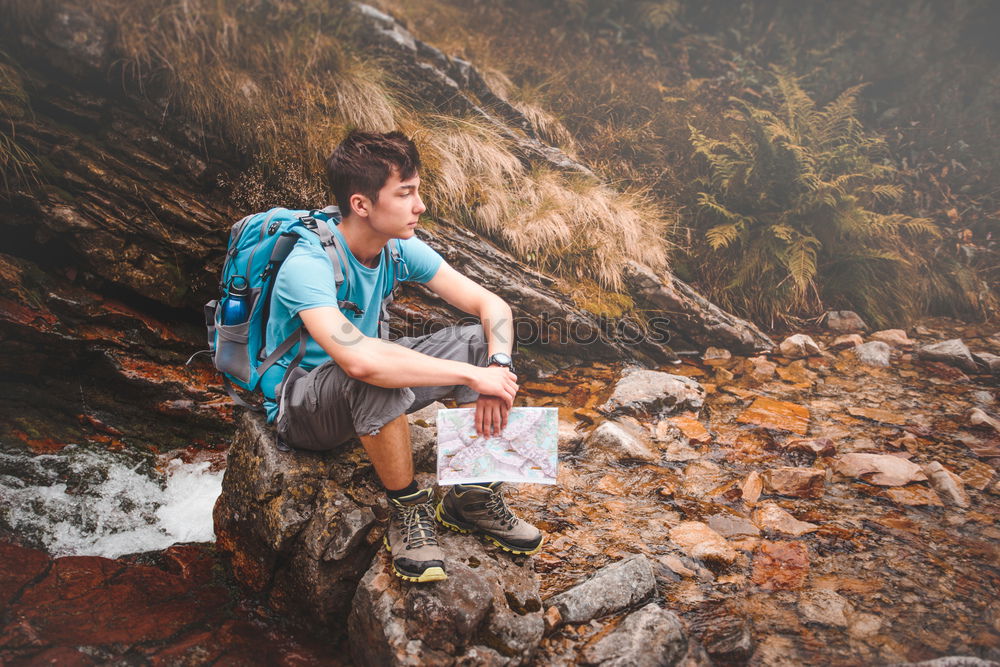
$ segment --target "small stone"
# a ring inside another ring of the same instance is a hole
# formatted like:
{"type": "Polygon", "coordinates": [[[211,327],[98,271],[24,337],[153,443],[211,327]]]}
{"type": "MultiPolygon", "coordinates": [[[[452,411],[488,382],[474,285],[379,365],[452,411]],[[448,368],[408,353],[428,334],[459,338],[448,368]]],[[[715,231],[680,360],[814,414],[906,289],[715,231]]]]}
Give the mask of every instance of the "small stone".
{"type": "Polygon", "coordinates": [[[970,504],[970,499],[964,488],[961,478],[945,468],[937,461],[933,461],[924,467],[924,471],[938,495],[950,504],[963,508],[968,508],[970,504]]]}
{"type": "Polygon", "coordinates": [[[888,329],[875,332],[870,335],[870,338],[875,341],[879,341],[887,344],[894,348],[905,347],[909,347],[913,345],[914,341],[908,338],[906,332],[900,329],[888,329]]]}
{"type": "Polygon", "coordinates": [[[970,393],[971,400],[981,406],[986,407],[992,406],[995,401],[995,397],[992,392],[983,390],[977,390],[970,393]]]}
{"type": "Polygon", "coordinates": [[[863,344],[865,342],[859,334],[844,334],[836,337],[830,345],[830,348],[838,350],[856,347],[863,344]]]}
{"type": "Polygon", "coordinates": [[[726,541],[723,537],[710,528],[707,524],[699,522],[689,521],[680,524],[670,531],[670,539],[679,546],[691,557],[709,562],[720,562],[726,564],[734,562],[738,554],[726,541]]]}
{"type": "Polygon", "coordinates": [[[840,474],[857,478],[869,483],[884,486],[902,486],[914,481],[923,481],[927,479],[919,465],[896,456],[866,453],[853,453],[842,456],[835,462],[835,471],[840,474]]]}
{"type": "Polygon", "coordinates": [[[813,439],[794,439],[786,442],[783,446],[786,451],[793,452],[801,452],[809,454],[815,457],[825,457],[832,456],[836,453],[836,449],[832,440],[828,438],[815,438],[813,439]]]}
{"type": "Polygon", "coordinates": [[[692,569],[687,567],[680,558],[672,554],[668,554],[659,559],[660,563],[679,576],[690,578],[697,578],[698,573],[692,569]]]}
{"type": "Polygon", "coordinates": [[[702,357],[703,362],[707,365],[712,366],[719,366],[728,364],[732,360],[732,355],[730,351],[726,349],[713,347],[708,347],[702,357]]]}
{"type": "Polygon", "coordinates": [[[820,354],[820,348],[810,336],[803,334],[795,334],[788,337],[780,344],[779,348],[782,355],[788,358],[795,359],[820,354]]]}
{"type": "Polygon", "coordinates": [[[557,607],[564,623],[583,623],[602,616],[620,611],[646,599],[655,592],[656,584],[651,562],[644,556],[639,553],[600,569],[589,578],[567,590],[552,597],[547,601],[552,606],[557,607]]]}
{"type": "Polygon", "coordinates": [[[801,521],[774,503],[767,503],[754,511],[752,518],[755,524],[763,531],[789,534],[797,537],[815,531],[819,527],[815,524],[801,521]]]}
{"type": "Polygon", "coordinates": [[[748,504],[753,504],[757,502],[763,490],[763,481],[760,475],[757,471],[751,471],[741,486],[742,496],[742,500],[748,504]]]}
{"type": "Polygon", "coordinates": [[[810,416],[808,408],[797,404],[780,401],[765,397],[758,397],[746,410],[737,417],[737,422],[753,424],[769,429],[790,431],[799,435],[807,435],[810,416]]]}
{"type": "Polygon", "coordinates": [[[809,558],[807,545],[799,542],[770,542],[766,541],[761,543],[753,561],[752,582],[765,590],[792,590],[802,587],[809,573],[809,558]]]}
{"type": "Polygon", "coordinates": [[[973,408],[969,414],[969,422],[974,426],[987,428],[1000,433],[1000,421],[994,418],[980,408],[973,408]]]}
{"type": "Polygon", "coordinates": [[[778,365],[762,356],[749,358],[746,363],[748,364],[751,377],[761,381],[770,379],[775,375],[778,365]]]}
{"type": "Polygon", "coordinates": [[[821,319],[820,324],[828,330],[838,332],[846,332],[866,331],[869,327],[854,311],[844,310],[842,311],[829,311],[824,314],[821,319]]]}
{"type": "Polygon", "coordinates": [[[882,619],[874,614],[862,613],[855,613],[851,619],[850,625],[848,631],[851,637],[859,639],[865,639],[874,636],[882,626],[882,619]]]}
{"type": "Polygon", "coordinates": [[[890,366],[892,348],[884,342],[878,341],[873,341],[853,347],[853,353],[860,363],[870,366],[877,367],[886,367],[890,366]]]}
{"type": "Polygon", "coordinates": [[[546,633],[549,633],[560,626],[562,622],[562,617],[557,607],[551,605],[546,611],[543,618],[544,618],[546,633]]]}
{"type": "Polygon", "coordinates": [[[807,498],[819,498],[824,494],[826,474],[824,470],[815,468],[781,467],[765,471],[763,475],[764,485],[768,492],[792,497],[807,498]]]}
{"type": "Polygon", "coordinates": [[[848,618],[853,612],[853,608],[847,600],[834,591],[826,589],[811,589],[800,592],[798,606],[799,611],[806,621],[831,626],[845,628],[849,625],[848,618]]]}
{"type": "Polygon", "coordinates": [[[654,667],[677,664],[688,650],[688,640],[682,623],[675,613],[663,609],[654,603],[650,603],[626,617],[615,630],[585,648],[582,654],[582,664],[606,667],[654,667]]]}
{"type": "Polygon", "coordinates": [[[848,414],[856,417],[860,417],[874,421],[897,426],[901,426],[905,424],[907,420],[905,416],[900,414],[877,408],[853,407],[847,409],[848,414]]]}
{"type": "Polygon", "coordinates": [[[618,421],[605,421],[588,434],[584,441],[584,450],[587,457],[595,460],[616,461],[637,460],[647,462],[656,462],[659,458],[659,454],[649,441],[649,434],[639,422],[629,417],[622,417],[618,421]]]}
{"type": "Polygon", "coordinates": [[[726,539],[730,538],[755,537],[760,536],[760,530],[749,519],[733,515],[723,514],[717,514],[708,517],[707,522],[710,528],[726,539]]]}
{"type": "Polygon", "coordinates": [[[711,439],[711,435],[702,423],[694,417],[687,415],[681,415],[672,417],[668,420],[675,425],[689,441],[701,444],[708,443],[711,439]]]}
{"type": "Polygon", "coordinates": [[[684,472],[683,489],[685,494],[697,497],[704,497],[710,494],[725,483],[726,478],[721,468],[716,464],[710,461],[699,460],[693,462],[686,467],[684,472]]]}
{"type": "Polygon", "coordinates": [[[889,488],[883,490],[879,494],[899,504],[909,506],[944,506],[936,492],[932,489],[924,486],[914,484],[910,486],[889,488]]]}
{"type": "Polygon", "coordinates": [[[935,361],[940,361],[963,369],[970,372],[977,372],[978,368],[968,348],[961,339],[952,339],[942,342],[928,345],[918,348],[917,353],[919,358],[935,361]]]}

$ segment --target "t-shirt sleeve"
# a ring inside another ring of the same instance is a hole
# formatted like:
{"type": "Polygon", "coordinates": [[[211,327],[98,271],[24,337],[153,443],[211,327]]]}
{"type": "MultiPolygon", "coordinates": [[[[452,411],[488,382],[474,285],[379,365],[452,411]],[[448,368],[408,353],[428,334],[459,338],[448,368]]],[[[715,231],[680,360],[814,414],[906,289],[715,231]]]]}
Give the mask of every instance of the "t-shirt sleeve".
{"type": "Polygon", "coordinates": [[[423,241],[415,236],[411,238],[400,241],[400,254],[405,263],[406,269],[400,280],[422,283],[425,283],[432,279],[444,261],[440,255],[423,241]]]}
{"type": "Polygon", "coordinates": [[[306,309],[328,306],[337,307],[336,283],[332,266],[325,255],[296,248],[282,265],[276,278],[273,296],[286,307],[290,315],[294,316],[306,309]]]}

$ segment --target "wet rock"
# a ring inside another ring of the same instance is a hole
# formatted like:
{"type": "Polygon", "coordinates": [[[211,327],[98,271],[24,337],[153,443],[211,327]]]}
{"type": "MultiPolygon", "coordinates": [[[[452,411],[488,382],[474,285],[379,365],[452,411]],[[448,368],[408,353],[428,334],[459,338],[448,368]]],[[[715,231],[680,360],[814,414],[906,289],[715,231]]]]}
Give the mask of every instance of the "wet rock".
{"type": "Polygon", "coordinates": [[[882,619],[877,615],[865,613],[856,613],[851,617],[848,632],[851,637],[861,639],[865,639],[876,635],[883,625],[882,619]]]}
{"type": "Polygon", "coordinates": [[[754,522],[764,532],[783,533],[798,536],[812,532],[818,529],[818,525],[799,520],[776,504],[766,502],[753,512],[752,518],[754,522]]]}
{"type": "Polygon", "coordinates": [[[923,481],[927,479],[919,465],[896,456],[865,453],[853,453],[842,456],[835,461],[835,471],[840,474],[857,478],[869,483],[884,486],[902,486],[914,481],[923,481]]]}
{"type": "Polygon", "coordinates": [[[924,471],[933,487],[940,497],[950,504],[963,508],[969,507],[970,499],[964,488],[963,479],[946,469],[939,461],[934,461],[924,466],[924,471]]]}
{"type": "Polygon", "coordinates": [[[899,329],[889,329],[875,332],[870,335],[870,338],[875,341],[879,341],[885,343],[894,348],[907,347],[912,346],[915,342],[907,337],[906,331],[899,329]]]}
{"type": "Polygon", "coordinates": [[[619,413],[656,414],[665,410],[700,409],[704,402],[705,392],[699,383],[687,377],[656,371],[633,369],[624,374],[616,385],[608,401],[601,406],[601,410],[610,413],[619,413]]]}
{"type": "Polygon", "coordinates": [[[838,350],[855,347],[863,344],[864,342],[863,338],[858,334],[845,334],[836,337],[830,345],[830,348],[838,350]]]}
{"type": "Polygon", "coordinates": [[[768,429],[790,431],[799,435],[806,435],[808,429],[810,414],[808,409],[801,405],[758,396],[748,408],[737,417],[737,422],[757,425],[768,429]]]}
{"type": "Polygon", "coordinates": [[[878,494],[891,500],[899,504],[909,506],[944,506],[936,492],[931,488],[915,484],[910,486],[888,488],[881,490],[878,494]]]}
{"type": "Polygon", "coordinates": [[[815,468],[781,467],[771,469],[764,472],[763,477],[765,488],[768,492],[787,496],[803,498],[819,498],[824,494],[826,474],[824,470],[815,468]]]}
{"type": "Polygon", "coordinates": [[[977,390],[970,393],[970,398],[981,407],[988,407],[993,405],[995,401],[995,397],[992,392],[983,390],[977,390]]]}
{"type": "Polygon", "coordinates": [[[877,408],[869,408],[852,406],[847,409],[848,414],[855,417],[860,417],[874,421],[892,425],[901,426],[905,424],[907,420],[906,416],[877,408]]]}
{"type": "Polygon", "coordinates": [[[996,432],[1000,432],[1000,421],[990,415],[980,408],[975,408],[969,412],[969,422],[974,426],[982,427],[990,429],[996,432]]]}
{"type": "Polygon", "coordinates": [[[702,356],[702,359],[705,364],[711,366],[720,366],[728,364],[732,360],[732,355],[729,350],[710,346],[706,350],[702,356]]]}
{"type": "Polygon", "coordinates": [[[990,466],[981,462],[975,461],[969,467],[960,477],[965,485],[977,490],[982,490],[986,488],[995,475],[995,470],[990,466]]]}
{"type": "Polygon", "coordinates": [[[783,356],[793,359],[803,358],[811,355],[820,354],[820,348],[812,338],[805,334],[795,334],[788,337],[780,344],[779,349],[783,356]]]}
{"type": "Polygon", "coordinates": [[[1000,376],[1000,355],[984,352],[979,352],[977,353],[972,353],[973,359],[985,369],[992,373],[995,376],[1000,376]]]}
{"type": "Polygon", "coordinates": [[[630,417],[623,417],[616,421],[606,421],[593,430],[585,439],[584,446],[587,458],[597,460],[617,461],[636,460],[648,462],[655,462],[661,457],[651,444],[648,432],[640,423],[630,417]]]}
{"type": "Polygon", "coordinates": [[[762,356],[748,358],[745,363],[748,373],[753,380],[761,381],[765,381],[773,378],[778,368],[777,364],[762,356]]]}
{"type": "Polygon", "coordinates": [[[734,538],[756,537],[760,535],[760,531],[754,523],[746,518],[734,515],[724,514],[717,514],[708,517],[707,522],[710,528],[720,535],[725,538],[734,538]]]}
{"type": "Polygon", "coordinates": [[[943,362],[963,369],[970,372],[976,372],[978,368],[968,348],[961,339],[953,339],[942,342],[923,346],[917,349],[918,358],[943,362]]]}
{"type": "Polygon", "coordinates": [[[721,468],[716,464],[710,461],[699,460],[688,465],[685,469],[682,487],[685,494],[697,497],[706,497],[725,483],[726,478],[721,468]]]}
{"type": "Polygon", "coordinates": [[[625,609],[646,599],[655,591],[656,584],[651,562],[642,554],[634,555],[598,570],[593,576],[569,589],[550,598],[546,603],[557,608],[564,622],[569,623],[580,623],[625,609]]]}
{"type": "Polygon", "coordinates": [[[52,560],[45,552],[8,543],[0,542],[0,607],[6,608],[23,589],[46,571],[51,565],[52,560]]]}
{"type": "Polygon", "coordinates": [[[351,599],[359,580],[369,567],[383,530],[376,518],[376,510],[385,517],[384,496],[359,445],[353,443],[327,454],[301,451],[281,452],[275,446],[273,432],[258,416],[246,413],[242,418],[228,455],[228,465],[214,513],[218,549],[229,558],[235,579],[253,593],[266,595],[268,604],[280,614],[315,631],[337,636],[342,634],[351,599]]]}
{"type": "Polygon", "coordinates": [[[828,438],[815,438],[811,439],[794,439],[786,442],[783,446],[786,451],[803,453],[815,458],[832,456],[836,453],[836,449],[832,440],[828,438]]]}
{"type": "Polygon", "coordinates": [[[765,590],[794,590],[802,587],[809,573],[809,557],[807,545],[800,542],[771,542],[765,541],[760,544],[753,560],[752,582],[765,590]]]}
{"type": "Polygon", "coordinates": [[[707,524],[688,520],[670,530],[670,539],[684,550],[690,557],[705,561],[726,564],[732,564],[739,554],[727,542],[723,537],[710,528],[707,524]]]}
{"type": "Polygon", "coordinates": [[[688,651],[688,640],[682,623],[675,613],[663,609],[654,603],[650,603],[626,617],[614,631],[602,637],[583,651],[581,664],[608,667],[655,667],[663,665],[676,665],[688,651]]]}
{"type": "Polygon", "coordinates": [[[828,311],[821,317],[820,324],[829,331],[846,333],[850,332],[865,331],[869,328],[867,325],[856,312],[845,310],[840,311],[828,311]]]}
{"type": "Polygon", "coordinates": [[[751,630],[752,626],[748,619],[735,613],[725,604],[707,603],[699,608],[689,619],[689,626],[691,633],[697,636],[705,650],[716,664],[742,664],[750,657],[754,648],[751,630]]]}
{"type": "Polygon", "coordinates": [[[714,574],[696,561],[690,559],[682,558],[674,554],[668,554],[659,558],[657,562],[664,568],[681,577],[690,578],[696,578],[704,582],[710,582],[714,580],[714,574]]]}
{"type": "Polygon", "coordinates": [[[689,415],[681,415],[669,418],[669,421],[678,428],[685,438],[692,442],[703,444],[711,441],[711,434],[699,420],[689,415]]]}
{"type": "Polygon", "coordinates": [[[890,366],[892,348],[886,343],[879,341],[874,341],[855,346],[852,351],[860,363],[870,366],[877,367],[886,367],[890,366]]]}
{"type": "Polygon", "coordinates": [[[849,618],[853,612],[851,604],[844,598],[834,591],[826,589],[810,589],[801,592],[799,597],[798,608],[805,621],[843,628],[847,628],[849,624],[849,618]]]}
{"type": "Polygon", "coordinates": [[[755,471],[751,471],[741,486],[741,496],[743,501],[748,504],[753,504],[757,502],[763,490],[763,481],[759,473],[755,471]]]}
{"type": "Polygon", "coordinates": [[[348,634],[352,659],[359,665],[400,665],[469,663],[479,665],[485,656],[489,656],[488,664],[520,664],[531,661],[544,632],[544,624],[538,578],[530,558],[513,558],[471,536],[439,531],[439,538],[446,555],[445,564],[449,579],[431,584],[416,585],[404,582],[391,573],[391,556],[381,549],[358,585],[348,621],[348,634]]]}

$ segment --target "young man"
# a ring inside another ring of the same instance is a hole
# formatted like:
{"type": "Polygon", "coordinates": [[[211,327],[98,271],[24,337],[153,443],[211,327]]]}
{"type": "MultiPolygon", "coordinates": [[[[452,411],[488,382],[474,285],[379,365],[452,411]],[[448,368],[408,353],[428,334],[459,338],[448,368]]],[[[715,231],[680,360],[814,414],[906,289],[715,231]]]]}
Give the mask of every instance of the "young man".
{"type": "Polygon", "coordinates": [[[294,449],[329,450],[356,436],[361,440],[388,495],[392,519],[384,542],[392,554],[394,574],[412,582],[446,579],[443,556],[435,535],[434,516],[453,530],[480,532],[510,553],[536,553],[544,538],[537,528],[515,516],[506,504],[500,484],[453,486],[435,509],[433,489],[419,489],[415,483],[407,414],[449,395],[476,412],[476,429],[482,436],[502,431],[518,389],[510,355],[513,338],[512,311],[502,299],[457,272],[414,234],[425,207],[419,195],[419,157],[414,143],[399,132],[380,134],[353,132],[334,151],[327,163],[328,180],[344,219],[332,232],[343,253],[345,279],[338,293],[333,266],[318,238],[298,243],[280,269],[274,287],[268,329],[269,350],[304,323],[310,337],[300,367],[280,386],[284,370],[298,351],[292,350],[263,376],[262,384],[269,421],[275,422],[280,440],[294,449]],[[430,335],[388,342],[379,338],[379,317],[383,299],[393,287],[393,270],[400,280],[424,283],[447,302],[481,319],[482,326],[452,327],[430,335]],[[398,259],[389,249],[398,242],[398,259]]]}

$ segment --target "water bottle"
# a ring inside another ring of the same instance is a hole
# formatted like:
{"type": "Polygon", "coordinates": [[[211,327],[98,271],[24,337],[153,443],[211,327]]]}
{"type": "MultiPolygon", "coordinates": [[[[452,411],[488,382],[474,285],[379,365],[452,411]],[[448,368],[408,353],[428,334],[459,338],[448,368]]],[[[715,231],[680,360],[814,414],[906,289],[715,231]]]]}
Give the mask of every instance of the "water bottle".
{"type": "Polygon", "coordinates": [[[228,295],[223,304],[221,319],[222,324],[228,326],[241,324],[247,321],[249,317],[250,297],[249,285],[245,277],[236,275],[229,280],[228,295]]]}

